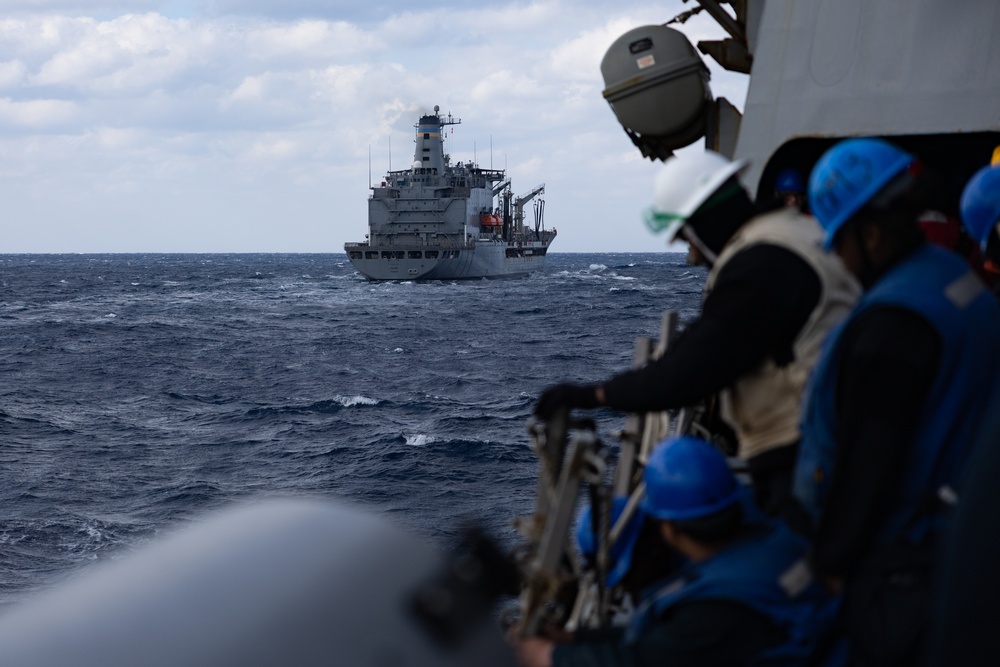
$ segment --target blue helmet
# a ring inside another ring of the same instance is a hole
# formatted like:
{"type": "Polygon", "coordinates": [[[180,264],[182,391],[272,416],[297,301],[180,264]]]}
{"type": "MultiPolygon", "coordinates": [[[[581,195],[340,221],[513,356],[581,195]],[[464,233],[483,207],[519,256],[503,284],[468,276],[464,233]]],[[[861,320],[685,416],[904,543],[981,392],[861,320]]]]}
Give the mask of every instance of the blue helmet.
{"type": "MultiPolygon", "coordinates": [[[[645,518],[641,508],[636,509],[610,551],[610,568],[607,574],[607,585],[613,587],[622,581],[631,567],[632,554],[645,518]]],[[[596,542],[592,526],[592,508],[588,505],[582,512],[578,523],[576,537],[581,553],[592,557],[596,552],[596,542]]],[[[612,505],[611,522],[613,527],[623,513],[628,501],[628,496],[619,496],[614,498],[612,505]]]]}
{"type": "Polygon", "coordinates": [[[886,141],[875,138],[858,138],[842,141],[825,152],[813,168],[809,179],[808,196],[810,208],[825,232],[824,247],[829,250],[837,233],[850,218],[875,198],[877,194],[915,161],[915,157],[886,141]]]}
{"type": "Polygon", "coordinates": [[[794,168],[786,168],[779,173],[775,182],[774,191],[779,192],[804,193],[805,189],[804,180],[800,171],[794,168]]]}
{"type": "Polygon", "coordinates": [[[725,458],[718,449],[700,438],[686,436],[662,442],[651,456],[644,470],[646,494],[642,507],[647,514],[660,520],[682,520],[693,519],[716,513],[740,501],[743,491],[728,465],[725,458]]]}
{"type": "Polygon", "coordinates": [[[992,232],[1000,218],[1000,166],[986,166],[981,169],[970,179],[963,192],[961,199],[961,216],[965,227],[971,237],[980,243],[981,249],[985,252],[988,241],[992,232]]]}

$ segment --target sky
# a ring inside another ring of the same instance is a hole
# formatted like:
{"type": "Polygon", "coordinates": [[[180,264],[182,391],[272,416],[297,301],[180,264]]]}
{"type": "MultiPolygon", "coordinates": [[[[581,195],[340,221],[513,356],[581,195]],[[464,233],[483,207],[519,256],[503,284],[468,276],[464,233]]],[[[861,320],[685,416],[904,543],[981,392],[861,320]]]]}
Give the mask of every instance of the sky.
{"type": "MultiPolygon", "coordinates": [[[[418,3],[321,0],[0,0],[0,253],[187,252],[342,252],[344,242],[365,239],[368,189],[390,166],[399,169],[413,160],[414,123],[436,105],[461,120],[445,145],[453,160],[507,169],[517,195],[545,183],[545,225],[559,230],[552,252],[646,252],[666,249],[663,239],[646,232],[640,214],[651,203],[653,179],[660,164],[644,160],[625,135],[602,95],[600,61],[613,40],[633,27],[663,23],[695,5],[674,0],[657,3],[605,0],[469,3],[452,0],[418,3]]],[[[713,92],[743,109],[748,78],[724,71],[708,58],[713,92]]],[[[704,12],[678,27],[694,41],[723,37],[722,31],[704,12]]]]}

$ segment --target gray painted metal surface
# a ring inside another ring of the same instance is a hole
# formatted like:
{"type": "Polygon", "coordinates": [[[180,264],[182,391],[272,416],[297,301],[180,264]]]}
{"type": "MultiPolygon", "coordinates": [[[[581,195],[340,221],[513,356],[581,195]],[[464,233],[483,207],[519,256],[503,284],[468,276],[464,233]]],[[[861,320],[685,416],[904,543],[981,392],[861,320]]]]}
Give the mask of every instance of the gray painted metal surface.
{"type": "Polygon", "coordinates": [[[210,516],[119,561],[109,561],[44,594],[5,610],[0,619],[0,663],[25,667],[71,665],[84,667],[333,665],[437,667],[455,665],[513,667],[515,661],[487,607],[453,640],[444,644],[422,621],[414,608],[420,592],[431,590],[446,565],[443,553],[373,514],[316,500],[275,500],[235,507],[210,516]]]}
{"type": "Polygon", "coordinates": [[[1000,4],[994,0],[970,0],[959,4],[940,0],[889,1],[873,0],[767,0],[755,41],[749,89],[734,157],[752,160],[743,180],[754,189],[769,158],[785,143],[798,137],[828,137],[962,134],[1000,131],[1000,4]]]}
{"type": "Polygon", "coordinates": [[[409,169],[388,172],[381,184],[372,188],[368,217],[369,231],[367,241],[346,243],[345,250],[353,266],[371,280],[475,279],[519,276],[543,268],[548,246],[557,234],[555,230],[545,230],[542,224],[543,202],[537,199],[535,226],[524,224],[523,206],[545,190],[542,184],[523,197],[515,197],[504,170],[484,169],[475,164],[451,164],[449,156],[444,153],[442,137],[444,128],[462,122],[450,116],[442,116],[436,106],[433,114],[421,116],[417,124],[414,159],[409,169]]]}

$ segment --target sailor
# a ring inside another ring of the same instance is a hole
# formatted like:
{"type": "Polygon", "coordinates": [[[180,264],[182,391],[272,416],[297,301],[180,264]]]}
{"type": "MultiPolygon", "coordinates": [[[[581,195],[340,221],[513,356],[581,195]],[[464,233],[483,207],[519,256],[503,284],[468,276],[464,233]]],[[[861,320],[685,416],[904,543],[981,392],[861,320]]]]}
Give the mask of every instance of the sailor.
{"type": "MultiPolygon", "coordinates": [[[[658,524],[648,517],[641,506],[637,506],[625,524],[608,554],[609,559],[605,580],[606,586],[616,594],[611,597],[623,616],[632,610],[640,599],[643,591],[650,586],[676,572],[683,562],[683,558],[660,538],[658,524]]],[[[596,565],[598,546],[595,534],[592,507],[588,505],[581,513],[578,523],[576,535],[578,548],[588,568],[595,569],[596,565]]],[[[611,527],[617,525],[628,507],[629,496],[618,496],[613,499],[610,516],[611,527]]]]}
{"type": "Polygon", "coordinates": [[[1000,158],[996,163],[982,168],[970,179],[963,192],[960,205],[962,222],[967,232],[979,245],[986,269],[995,278],[1000,271],[1000,195],[1000,158]]]}
{"type": "Polygon", "coordinates": [[[930,658],[923,664],[934,667],[990,667],[1000,664],[1000,643],[996,640],[995,629],[1000,627],[1000,577],[996,576],[997,564],[1000,560],[1000,532],[992,529],[1000,502],[1000,446],[1000,394],[995,394],[988,412],[989,417],[977,436],[960,489],[961,500],[954,512],[941,555],[942,563],[936,573],[935,597],[932,603],[933,623],[930,658]]]}
{"type": "Polygon", "coordinates": [[[963,257],[970,264],[987,286],[991,286],[996,282],[997,274],[990,271],[984,260],[978,244],[966,231],[953,204],[954,198],[945,184],[945,180],[927,168],[923,168],[921,174],[921,193],[928,206],[917,218],[918,225],[929,242],[952,251],[963,257]]]}
{"type": "Polygon", "coordinates": [[[923,652],[930,578],[947,505],[955,500],[955,488],[971,442],[984,417],[988,398],[1000,370],[1000,308],[970,267],[959,256],[926,242],[915,221],[922,208],[919,164],[912,155],[881,139],[863,138],[839,142],[819,159],[809,179],[810,206],[825,230],[825,240],[866,289],[849,318],[832,334],[811,381],[804,416],[802,449],[796,472],[795,491],[815,520],[812,564],[834,590],[845,590],[844,615],[852,665],[912,665],[923,652]]]}
{"type": "Polygon", "coordinates": [[[521,664],[529,667],[554,666],[670,665],[674,667],[713,665],[767,664],[770,659],[785,665],[805,664],[830,615],[831,599],[812,577],[805,560],[806,542],[783,525],[756,512],[719,451],[704,440],[686,436],[662,443],[652,454],[644,472],[647,493],[642,508],[655,522],[663,540],[687,559],[679,574],[652,587],[626,629],[577,633],[573,643],[558,643],[546,638],[530,638],[514,643],[521,664]]]}
{"type": "Polygon", "coordinates": [[[781,170],[775,181],[775,196],[782,201],[783,205],[788,207],[803,210],[806,199],[806,191],[804,178],[799,170],[792,167],[781,170]]]}
{"type": "Polygon", "coordinates": [[[758,215],[737,177],[747,161],[732,162],[715,152],[672,157],[661,169],[655,184],[655,204],[647,216],[647,223],[655,232],[664,232],[669,243],[681,235],[690,245],[689,262],[710,266],[702,312],[659,359],[637,370],[626,371],[598,385],[558,384],[542,392],[534,413],[545,420],[561,407],[595,408],[601,405],[628,412],[654,412],[696,404],[721,392],[722,417],[736,432],[739,455],[748,461],[758,506],[769,514],[783,516],[792,524],[797,523],[790,485],[800,436],[800,394],[827,332],[850,311],[860,289],[838,260],[821,250],[822,232],[814,219],[790,208],[780,208],[758,215]]]}

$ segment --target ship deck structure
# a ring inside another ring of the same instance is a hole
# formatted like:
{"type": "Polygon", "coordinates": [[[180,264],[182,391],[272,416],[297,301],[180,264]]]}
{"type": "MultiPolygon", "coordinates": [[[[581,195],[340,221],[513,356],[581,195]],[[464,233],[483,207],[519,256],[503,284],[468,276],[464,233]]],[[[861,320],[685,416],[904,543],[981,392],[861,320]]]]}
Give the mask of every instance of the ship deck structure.
{"type": "Polygon", "coordinates": [[[417,122],[414,158],[410,168],[387,172],[383,181],[372,187],[368,203],[368,233],[365,242],[346,242],[345,250],[353,266],[369,280],[448,280],[493,278],[522,276],[543,268],[547,251],[557,232],[544,228],[544,183],[517,197],[505,170],[483,168],[473,162],[453,164],[444,150],[444,131],[447,126],[461,123],[460,119],[441,114],[437,105],[432,114],[422,115],[417,122]],[[525,223],[525,206],[534,199],[534,224],[525,223]]]}

